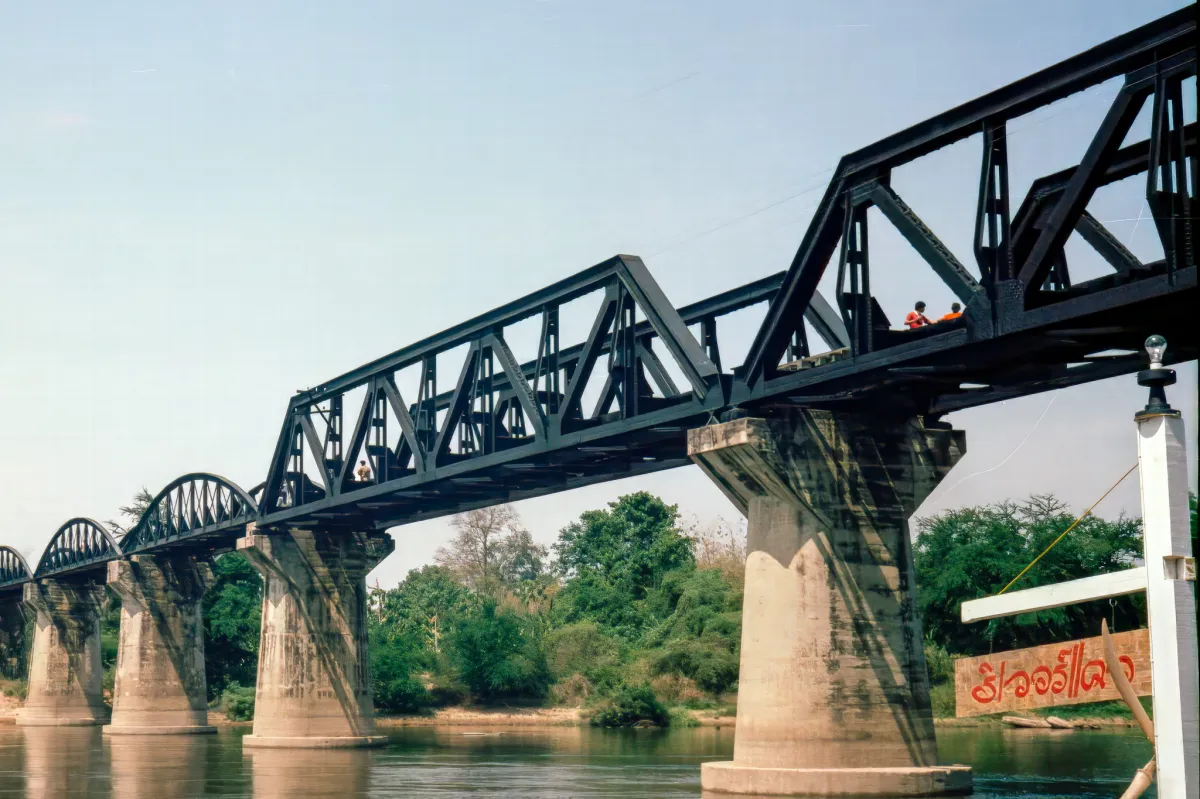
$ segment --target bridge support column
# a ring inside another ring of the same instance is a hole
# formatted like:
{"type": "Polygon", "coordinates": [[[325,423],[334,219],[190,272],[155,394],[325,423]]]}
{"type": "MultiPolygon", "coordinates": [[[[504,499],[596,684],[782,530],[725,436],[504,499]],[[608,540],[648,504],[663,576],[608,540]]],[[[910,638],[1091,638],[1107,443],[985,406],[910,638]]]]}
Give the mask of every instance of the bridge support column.
{"type": "Polygon", "coordinates": [[[105,591],[103,584],[45,579],[24,584],[24,605],[36,617],[30,658],[27,698],[16,723],[23,726],[79,726],[104,724],[110,714],[103,701],[100,629],[100,613],[105,591]]]}
{"type": "Polygon", "coordinates": [[[965,436],[957,430],[925,428],[920,420],[898,420],[789,408],[767,418],[746,418],[689,431],[689,454],[748,518],[748,540],[734,761],[702,765],[702,786],[712,792],[765,795],[923,795],[971,792],[970,768],[938,766],[921,626],[917,615],[908,518],[965,451],[965,436]]]}
{"type": "Polygon", "coordinates": [[[365,575],[395,548],[391,536],[297,530],[257,535],[252,527],[238,545],[265,580],[254,725],[252,734],[242,740],[246,747],[354,747],[382,745],[387,738],[376,735],[368,656],[365,575]]]}
{"type": "Polygon", "coordinates": [[[202,609],[203,594],[213,579],[209,563],[189,555],[136,555],[127,560],[110,561],[108,565],[108,585],[121,597],[122,605],[111,724],[103,729],[105,734],[177,734],[216,733],[216,728],[208,725],[202,609]]]}

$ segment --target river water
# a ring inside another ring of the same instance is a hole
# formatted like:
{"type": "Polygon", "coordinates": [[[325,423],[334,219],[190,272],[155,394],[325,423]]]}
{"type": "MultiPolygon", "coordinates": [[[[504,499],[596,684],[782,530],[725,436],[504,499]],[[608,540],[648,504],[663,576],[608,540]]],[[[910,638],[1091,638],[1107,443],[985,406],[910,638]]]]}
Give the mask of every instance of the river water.
{"type": "MultiPolygon", "coordinates": [[[[700,797],[699,767],[702,762],[732,757],[733,729],[702,728],[665,731],[609,731],[580,727],[524,728],[404,728],[391,730],[387,748],[355,751],[242,750],[243,729],[223,728],[217,736],[104,738],[98,728],[21,728],[0,725],[0,797],[162,799],[211,796],[298,799],[317,797],[518,797],[522,799],[700,797]]],[[[1140,734],[1127,731],[1052,731],[985,729],[942,729],[937,736],[943,761],[969,764],[975,768],[975,797],[1118,797],[1136,769],[1150,758],[1150,746],[1140,734]]]]}

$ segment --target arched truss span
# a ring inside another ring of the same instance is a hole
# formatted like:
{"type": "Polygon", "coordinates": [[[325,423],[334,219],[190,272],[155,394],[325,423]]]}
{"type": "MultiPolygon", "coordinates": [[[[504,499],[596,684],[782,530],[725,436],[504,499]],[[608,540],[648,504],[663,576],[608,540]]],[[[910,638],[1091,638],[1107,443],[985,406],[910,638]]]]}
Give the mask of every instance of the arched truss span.
{"type": "Polygon", "coordinates": [[[63,524],[54,535],[39,561],[34,577],[40,578],[83,569],[115,559],[120,556],[120,546],[116,538],[98,522],[85,518],[74,518],[63,524]]]}
{"type": "Polygon", "coordinates": [[[258,509],[254,499],[240,487],[225,478],[210,473],[191,473],[178,478],[160,491],[147,508],[138,522],[124,537],[121,544],[121,553],[130,554],[172,544],[181,541],[195,541],[243,528],[257,517],[258,509]]]}
{"type": "Polygon", "coordinates": [[[12,547],[0,546],[0,589],[21,584],[31,579],[32,573],[22,555],[12,547]]]}

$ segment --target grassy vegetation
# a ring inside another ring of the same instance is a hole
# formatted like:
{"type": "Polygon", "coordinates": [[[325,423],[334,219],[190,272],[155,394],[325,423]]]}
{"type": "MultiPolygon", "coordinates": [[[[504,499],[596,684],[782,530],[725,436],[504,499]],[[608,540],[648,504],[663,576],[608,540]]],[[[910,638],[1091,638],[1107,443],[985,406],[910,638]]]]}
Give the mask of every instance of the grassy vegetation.
{"type": "Polygon", "coordinates": [[[15,698],[22,701],[27,697],[27,683],[25,680],[0,678],[0,695],[15,698]]]}
{"type": "Polygon", "coordinates": [[[252,720],[254,716],[255,694],[255,687],[242,687],[235,684],[227,687],[216,702],[216,707],[225,715],[228,720],[240,722],[252,720]]]}

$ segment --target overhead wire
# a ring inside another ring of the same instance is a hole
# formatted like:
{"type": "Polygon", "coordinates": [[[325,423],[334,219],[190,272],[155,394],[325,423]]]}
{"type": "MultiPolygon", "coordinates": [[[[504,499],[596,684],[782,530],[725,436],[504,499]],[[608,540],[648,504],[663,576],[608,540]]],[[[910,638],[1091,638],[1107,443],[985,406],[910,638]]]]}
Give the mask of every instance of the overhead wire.
{"type": "Polygon", "coordinates": [[[996,595],[1004,593],[1033,567],[1077,526],[1114,490],[1140,465],[1136,463],[1128,470],[1097,500],[1032,561],[996,595]]]}

